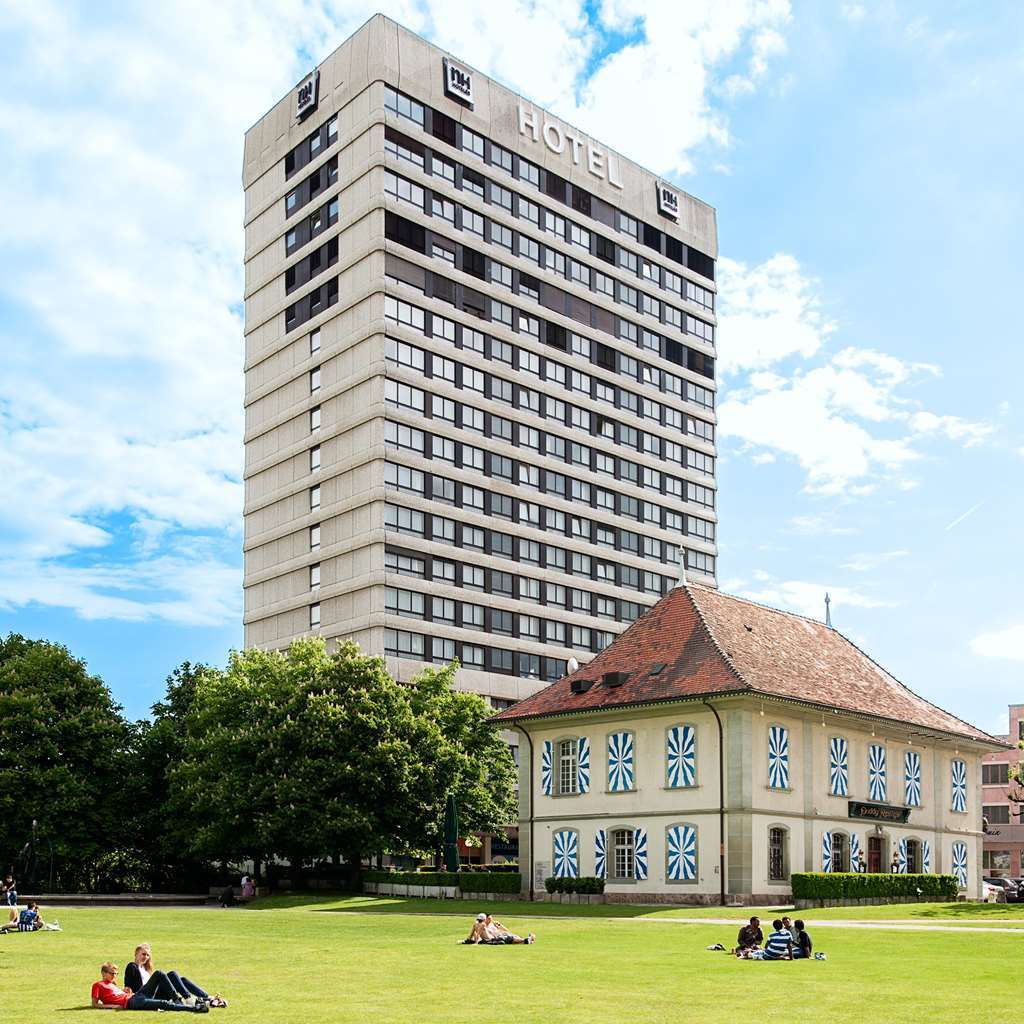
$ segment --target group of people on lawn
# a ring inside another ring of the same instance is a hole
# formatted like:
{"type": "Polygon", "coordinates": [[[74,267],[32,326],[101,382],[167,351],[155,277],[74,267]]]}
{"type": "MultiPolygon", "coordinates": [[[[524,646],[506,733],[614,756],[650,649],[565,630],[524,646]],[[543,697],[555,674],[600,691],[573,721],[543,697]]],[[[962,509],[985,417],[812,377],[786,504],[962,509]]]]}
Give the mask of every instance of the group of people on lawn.
{"type": "Polygon", "coordinates": [[[173,970],[166,972],[154,969],[150,943],[142,943],[136,947],[134,960],[125,969],[123,987],[117,985],[118,967],[109,961],[100,966],[101,978],[91,986],[91,1004],[93,1008],[144,1011],[170,1011],[208,1013],[211,1007],[227,1007],[227,1002],[217,994],[211,996],[199,986],[173,970]]]}
{"type": "Polygon", "coordinates": [[[536,935],[530,933],[524,938],[513,933],[488,913],[481,912],[477,914],[469,936],[463,940],[464,944],[490,944],[494,945],[515,944],[534,944],[536,935]]]}
{"type": "Polygon", "coordinates": [[[780,960],[811,959],[813,955],[813,943],[803,921],[798,919],[794,921],[785,916],[772,922],[773,930],[765,941],[760,920],[757,916],[752,916],[747,924],[741,927],[738,934],[736,947],[731,951],[737,958],[749,959],[780,960]]]}

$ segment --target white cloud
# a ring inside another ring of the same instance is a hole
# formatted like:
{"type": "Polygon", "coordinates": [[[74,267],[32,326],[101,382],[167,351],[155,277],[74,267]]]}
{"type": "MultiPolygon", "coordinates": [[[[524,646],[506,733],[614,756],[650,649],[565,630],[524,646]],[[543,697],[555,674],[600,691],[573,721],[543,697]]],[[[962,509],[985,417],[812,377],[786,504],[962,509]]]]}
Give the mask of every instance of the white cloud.
{"type": "Polygon", "coordinates": [[[850,2],[841,4],[840,9],[841,16],[848,21],[856,23],[863,20],[866,13],[864,5],[860,3],[850,2]]]}
{"type": "Polygon", "coordinates": [[[854,589],[807,581],[790,580],[767,583],[759,588],[749,588],[738,591],[738,595],[768,606],[790,611],[821,621],[825,620],[825,594],[829,595],[833,623],[837,625],[835,612],[843,607],[876,608],[893,607],[895,603],[867,595],[854,589]]]}
{"type": "Polygon", "coordinates": [[[907,474],[909,467],[926,456],[928,443],[947,442],[969,447],[981,443],[993,432],[990,425],[931,411],[912,393],[917,386],[942,375],[934,364],[906,361],[872,348],[848,346],[828,356],[828,342],[839,326],[824,312],[820,284],[806,275],[793,257],[779,253],[756,267],[722,259],[719,337],[723,340],[719,368],[733,380],[719,407],[721,438],[738,440],[741,449],[757,462],[779,454],[793,459],[806,473],[806,490],[823,494],[864,495],[885,480],[906,491],[917,485],[907,474]]]}
{"type": "Polygon", "coordinates": [[[856,572],[871,571],[891,561],[906,557],[910,551],[900,549],[886,552],[854,554],[847,562],[842,563],[842,567],[856,572]]]}
{"type": "Polygon", "coordinates": [[[1024,661],[1024,624],[1017,624],[999,630],[983,633],[973,638],[970,645],[973,653],[982,657],[1024,661]]]}
{"type": "Polygon", "coordinates": [[[823,534],[834,535],[852,534],[857,531],[852,527],[839,525],[832,522],[828,517],[821,515],[814,516],[810,515],[803,515],[790,518],[790,524],[799,532],[812,535],[819,535],[823,534]]]}

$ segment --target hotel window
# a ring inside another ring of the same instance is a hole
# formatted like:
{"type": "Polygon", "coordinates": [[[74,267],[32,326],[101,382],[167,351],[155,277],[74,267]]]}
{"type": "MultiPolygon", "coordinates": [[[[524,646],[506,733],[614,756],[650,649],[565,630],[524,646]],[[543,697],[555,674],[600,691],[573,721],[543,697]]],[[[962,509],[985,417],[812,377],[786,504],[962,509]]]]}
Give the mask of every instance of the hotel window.
{"type": "Polygon", "coordinates": [[[1009,824],[1010,820],[1010,809],[1007,803],[1002,805],[986,805],[982,807],[983,818],[990,824],[1009,824]]]}
{"type": "Polygon", "coordinates": [[[309,528],[309,544],[310,550],[319,550],[321,543],[321,526],[317,524],[309,528]]]}
{"type": "Polygon", "coordinates": [[[310,432],[315,431],[321,427],[321,406],[317,406],[310,410],[310,432]]]}
{"type": "Polygon", "coordinates": [[[613,862],[612,878],[620,880],[634,878],[634,832],[630,829],[619,829],[612,832],[612,846],[613,862]]]}
{"type": "MultiPolygon", "coordinates": [[[[423,432],[414,428],[386,421],[385,426],[385,443],[390,447],[415,451],[423,454],[425,450],[425,436],[423,432]]],[[[436,442],[444,439],[435,438],[436,442]]]]}
{"type": "Polygon", "coordinates": [[[788,833],[786,829],[779,827],[769,828],[769,865],[768,876],[770,881],[786,881],[788,877],[787,864],[787,845],[788,833]]]}
{"type": "Polygon", "coordinates": [[[317,367],[310,371],[309,379],[310,393],[312,393],[320,389],[321,385],[321,367],[317,367]]]}
{"type": "Polygon", "coordinates": [[[319,327],[310,333],[309,338],[309,344],[310,354],[320,350],[321,344],[321,333],[319,327]]]}
{"type": "Polygon", "coordinates": [[[462,126],[462,149],[482,159],[484,158],[484,141],[483,137],[468,129],[462,126]]]}
{"type": "Polygon", "coordinates": [[[315,628],[320,626],[321,622],[321,608],[320,603],[315,603],[310,605],[309,610],[309,622],[310,628],[315,628]]]}
{"type": "Polygon", "coordinates": [[[310,488],[309,493],[311,510],[319,508],[321,502],[320,487],[319,483],[310,488]]]}
{"type": "Polygon", "coordinates": [[[321,466],[321,445],[316,445],[311,448],[309,454],[310,463],[309,468],[311,472],[314,471],[319,470],[321,466]]]}
{"type": "Polygon", "coordinates": [[[455,659],[455,646],[454,641],[442,638],[434,638],[432,641],[432,661],[439,663],[448,663],[455,659]]]}
{"type": "Polygon", "coordinates": [[[436,581],[439,581],[451,585],[455,585],[455,576],[456,568],[455,563],[448,560],[434,557],[431,561],[432,578],[436,581]]]}
{"type": "Polygon", "coordinates": [[[434,242],[432,246],[432,253],[433,257],[441,259],[450,265],[454,267],[456,258],[453,250],[441,244],[434,242]]]}
{"type": "Polygon", "coordinates": [[[527,160],[520,158],[519,163],[519,175],[520,179],[529,183],[539,189],[540,185],[540,181],[539,168],[527,160]]]}
{"type": "Polygon", "coordinates": [[[501,168],[512,175],[513,167],[513,160],[512,153],[497,145],[492,142],[490,156],[492,164],[501,168]]]}
{"type": "Polygon", "coordinates": [[[385,654],[398,657],[413,658],[422,658],[424,653],[424,639],[422,635],[401,630],[385,629],[385,654]]]}
{"type": "Polygon", "coordinates": [[[401,117],[411,120],[422,128],[424,124],[424,109],[422,105],[386,86],[385,91],[385,108],[401,117]]]}
{"type": "Polygon", "coordinates": [[[419,578],[425,578],[425,559],[390,551],[386,551],[385,558],[385,570],[399,574],[419,578]]]}
{"type": "Polygon", "coordinates": [[[479,646],[464,643],[462,646],[462,653],[461,662],[463,666],[473,668],[478,668],[482,669],[484,665],[484,648],[479,646]]]}
{"type": "Polygon", "coordinates": [[[424,192],[421,187],[389,171],[385,171],[385,192],[394,196],[400,200],[407,202],[422,211],[423,207],[424,192]]]}
{"type": "Polygon", "coordinates": [[[319,563],[310,566],[309,575],[309,586],[311,590],[319,587],[321,583],[321,567],[319,563]]]}

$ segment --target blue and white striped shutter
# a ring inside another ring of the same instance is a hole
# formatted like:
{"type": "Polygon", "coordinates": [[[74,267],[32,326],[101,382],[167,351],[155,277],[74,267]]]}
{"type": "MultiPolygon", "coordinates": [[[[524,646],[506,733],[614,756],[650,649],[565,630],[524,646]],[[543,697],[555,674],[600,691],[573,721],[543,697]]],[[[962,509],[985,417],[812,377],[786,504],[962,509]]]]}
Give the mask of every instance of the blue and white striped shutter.
{"type": "Polygon", "coordinates": [[[830,831],[824,831],[822,838],[822,871],[829,874],[832,870],[832,836],[830,831]]]}
{"type": "Polygon", "coordinates": [[[579,873],[578,860],[578,834],[574,831],[568,830],[556,831],[553,839],[554,859],[554,871],[555,877],[578,877],[579,873]]]}
{"type": "Polygon", "coordinates": [[[623,792],[633,789],[634,775],[634,744],[632,732],[625,731],[610,734],[608,738],[607,751],[608,777],[608,788],[610,792],[623,792]]]}
{"type": "Polygon", "coordinates": [[[648,876],[648,857],[647,834],[646,830],[642,828],[636,828],[634,832],[634,871],[636,880],[646,880],[648,876]]]}
{"type": "Polygon", "coordinates": [[[590,746],[588,737],[582,736],[577,739],[577,791],[582,794],[589,792],[590,784],[590,746]]]}
{"type": "Polygon", "coordinates": [[[922,861],[921,868],[923,873],[927,874],[931,873],[930,854],[930,843],[927,839],[922,842],[922,861]]]}
{"type": "Polygon", "coordinates": [[[781,726],[774,725],[769,728],[768,749],[768,763],[769,785],[771,789],[789,789],[789,746],[787,729],[781,726]]]}
{"type": "Polygon", "coordinates": [[[898,847],[898,872],[905,875],[908,871],[908,860],[907,839],[900,839],[898,847]]]}
{"type": "Polygon", "coordinates": [[[951,765],[952,810],[958,812],[966,812],[967,796],[966,764],[961,760],[952,760],[951,765]]]}
{"type": "Polygon", "coordinates": [[[605,829],[598,829],[595,833],[595,876],[599,878],[606,878],[607,864],[606,857],[607,843],[605,829]]]}
{"type": "Polygon", "coordinates": [[[851,833],[850,838],[850,860],[851,858],[850,868],[852,872],[856,873],[860,872],[859,859],[860,847],[859,838],[856,833],[851,833]]]}
{"type": "Polygon", "coordinates": [[[543,795],[552,796],[552,774],[553,746],[551,740],[544,740],[543,745],[541,767],[541,777],[542,791],[543,795]]]}
{"type": "Polygon", "coordinates": [[[968,878],[968,856],[966,843],[960,842],[955,842],[952,847],[952,861],[953,871],[957,878],[959,887],[963,889],[967,888],[968,878]]]}
{"type": "Polygon", "coordinates": [[[840,796],[848,796],[848,742],[844,737],[831,737],[830,744],[830,794],[840,796]]]}
{"type": "Polygon", "coordinates": [[[868,778],[869,798],[874,801],[881,802],[886,801],[887,787],[886,749],[883,745],[873,744],[869,746],[868,765],[868,778]]]}
{"type": "Polygon", "coordinates": [[[697,878],[697,831],[695,827],[686,825],[676,825],[669,828],[666,833],[667,859],[667,878],[676,881],[691,881],[697,878]]]}
{"type": "Polygon", "coordinates": [[[673,726],[668,731],[666,741],[667,778],[669,787],[678,788],[695,786],[696,780],[695,729],[691,726],[673,726]]]}
{"type": "Polygon", "coordinates": [[[905,776],[905,804],[910,807],[919,807],[921,802],[921,762],[920,755],[914,751],[906,751],[905,756],[904,772],[905,776]]]}

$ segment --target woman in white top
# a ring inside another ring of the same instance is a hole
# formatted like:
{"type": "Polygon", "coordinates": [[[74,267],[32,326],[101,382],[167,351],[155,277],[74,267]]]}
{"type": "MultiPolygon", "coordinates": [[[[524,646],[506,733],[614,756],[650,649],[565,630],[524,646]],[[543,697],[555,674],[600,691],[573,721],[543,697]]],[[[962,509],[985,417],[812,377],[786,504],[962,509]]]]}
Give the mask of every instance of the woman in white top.
{"type": "MultiPolygon", "coordinates": [[[[126,966],[124,976],[124,985],[136,992],[140,992],[154,972],[150,943],[144,943],[136,946],[134,961],[126,966]]],[[[180,976],[175,970],[165,972],[167,978],[181,1001],[193,1005],[199,1002],[206,1002],[212,1007],[226,1007],[227,1003],[218,995],[211,996],[187,978],[180,976]]]]}

